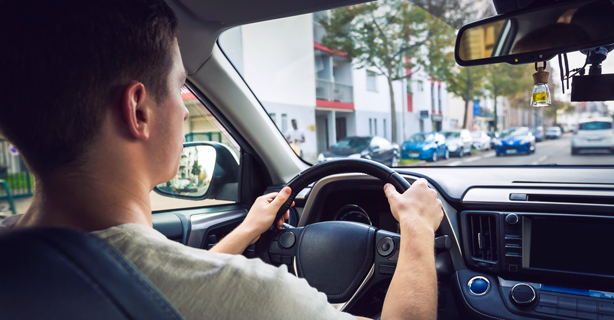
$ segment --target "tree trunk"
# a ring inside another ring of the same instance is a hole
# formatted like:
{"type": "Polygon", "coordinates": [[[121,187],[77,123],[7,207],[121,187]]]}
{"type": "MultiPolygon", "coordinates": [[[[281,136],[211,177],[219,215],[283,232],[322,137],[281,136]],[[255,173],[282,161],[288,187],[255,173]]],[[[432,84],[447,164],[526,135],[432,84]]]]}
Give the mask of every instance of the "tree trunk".
{"type": "Polygon", "coordinates": [[[495,93],[494,98],[494,130],[496,133],[498,125],[497,107],[497,96],[495,93]]]}
{"type": "Polygon", "coordinates": [[[469,112],[468,108],[469,104],[469,100],[468,99],[464,99],[465,105],[464,110],[465,110],[464,114],[463,127],[461,128],[465,129],[467,128],[467,124],[468,112],[469,112]]]}
{"type": "Polygon", "coordinates": [[[396,116],[395,105],[394,92],[392,79],[389,77],[386,79],[388,80],[389,88],[390,99],[391,121],[391,142],[396,143],[398,143],[397,138],[397,125],[396,116]]]}

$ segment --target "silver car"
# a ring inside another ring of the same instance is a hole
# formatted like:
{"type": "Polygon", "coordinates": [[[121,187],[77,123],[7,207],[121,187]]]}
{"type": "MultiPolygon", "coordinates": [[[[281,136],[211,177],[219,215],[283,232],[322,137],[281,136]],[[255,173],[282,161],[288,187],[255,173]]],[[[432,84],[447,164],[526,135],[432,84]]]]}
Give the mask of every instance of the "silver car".
{"type": "Polygon", "coordinates": [[[462,129],[458,130],[453,130],[442,132],[442,133],[446,138],[446,144],[448,148],[450,154],[455,156],[462,157],[466,154],[471,155],[472,151],[473,140],[470,133],[467,129],[462,129]]]}

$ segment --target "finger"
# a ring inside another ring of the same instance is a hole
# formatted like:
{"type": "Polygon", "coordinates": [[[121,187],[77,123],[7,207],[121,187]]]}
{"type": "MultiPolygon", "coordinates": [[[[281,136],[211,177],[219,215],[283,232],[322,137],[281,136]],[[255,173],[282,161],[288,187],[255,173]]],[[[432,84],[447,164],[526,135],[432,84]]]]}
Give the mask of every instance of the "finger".
{"type": "Polygon", "coordinates": [[[418,178],[412,185],[412,186],[415,185],[419,187],[428,187],[428,183],[426,179],[422,178],[418,178]]]}
{"type": "Polygon", "coordinates": [[[283,223],[284,222],[283,219],[280,219],[278,220],[276,226],[277,224],[277,229],[282,229],[283,223]]]}
{"type": "Polygon", "coordinates": [[[283,216],[283,217],[285,220],[289,220],[289,210],[287,211],[286,212],[283,216]]]}
{"type": "Polygon", "coordinates": [[[282,192],[278,193],[271,203],[273,205],[279,208],[280,207],[285,203],[290,196],[292,190],[288,187],[284,187],[281,191],[282,192]]]}
{"type": "Polygon", "coordinates": [[[274,193],[270,193],[262,196],[260,198],[266,199],[269,203],[270,202],[278,195],[278,192],[272,192],[274,193]]]}
{"type": "Polygon", "coordinates": [[[384,191],[387,198],[390,199],[390,198],[398,196],[399,194],[396,189],[392,184],[388,183],[384,185],[384,191]]]}
{"type": "Polygon", "coordinates": [[[294,207],[295,206],[295,202],[293,201],[291,205],[291,207],[294,207]]]}

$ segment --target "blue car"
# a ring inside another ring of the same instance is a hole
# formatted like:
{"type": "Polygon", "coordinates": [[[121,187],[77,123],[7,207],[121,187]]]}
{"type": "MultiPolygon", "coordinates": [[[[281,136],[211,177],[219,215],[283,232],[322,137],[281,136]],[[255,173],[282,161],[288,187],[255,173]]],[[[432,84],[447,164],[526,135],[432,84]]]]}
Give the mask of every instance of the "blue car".
{"type": "Polygon", "coordinates": [[[449,152],[445,142],[446,140],[444,136],[437,132],[424,132],[415,134],[403,143],[401,153],[403,159],[416,159],[427,160],[435,162],[441,157],[445,159],[449,159],[449,152]]]}
{"type": "Polygon", "coordinates": [[[535,148],[536,138],[531,132],[528,127],[520,127],[516,128],[511,128],[502,132],[499,139],[495,142],[496,154],[498,156],[521,153],[530,154],[535,152],[535,148]]]}

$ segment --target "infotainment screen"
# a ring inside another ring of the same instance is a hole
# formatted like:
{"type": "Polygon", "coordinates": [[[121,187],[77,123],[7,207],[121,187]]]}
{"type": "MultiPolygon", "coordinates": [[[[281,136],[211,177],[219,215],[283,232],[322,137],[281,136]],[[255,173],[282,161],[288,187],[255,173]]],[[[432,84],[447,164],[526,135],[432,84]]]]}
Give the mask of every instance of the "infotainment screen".
{"type": "Polygon", "coordinates": [[[606,275],[614,275],[614,261],[613,257],[614,235],[614,219],[602,218],[583,218],[575,220],[543,216],[533,216],[525,218],[525,233],[530,233],[530,248],[528,256],[528,268],[534,268],[606,275]]]}

